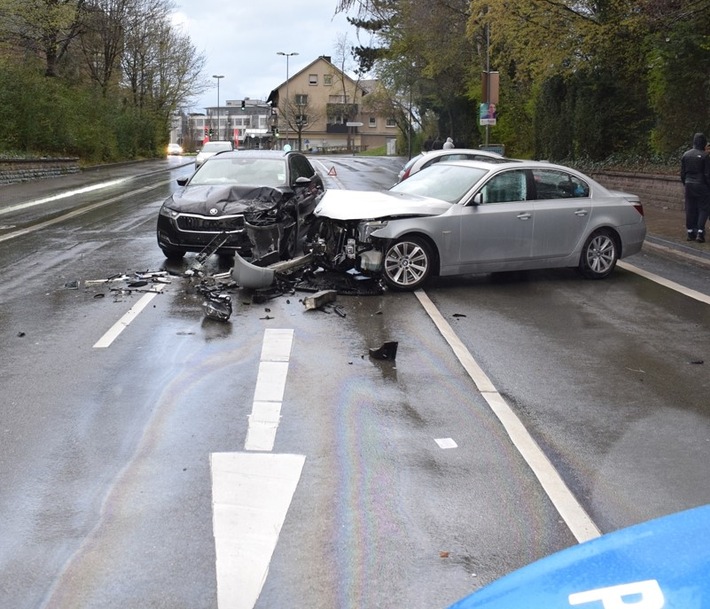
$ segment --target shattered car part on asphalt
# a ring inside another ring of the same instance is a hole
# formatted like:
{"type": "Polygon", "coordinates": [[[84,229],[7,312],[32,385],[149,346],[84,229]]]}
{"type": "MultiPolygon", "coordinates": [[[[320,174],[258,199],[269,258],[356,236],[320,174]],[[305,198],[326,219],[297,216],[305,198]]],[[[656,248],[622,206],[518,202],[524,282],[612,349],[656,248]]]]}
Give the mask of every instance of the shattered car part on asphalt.
{"type": "Polygon", "coordinates": [[[369,354],[372,358],[382,360],[395,360],[398,347],[398,341],[387,341],[377,348],[373,348],[369,349],[369,354]]]}
{"type": "Polygon", "coordinates": [[[218,321],[228,321],[232,313],[232,306],[231,297],[227,294],[217,294],[219,295],[209,296],[204,300],[202,305],[205,316],[218,321]]]}

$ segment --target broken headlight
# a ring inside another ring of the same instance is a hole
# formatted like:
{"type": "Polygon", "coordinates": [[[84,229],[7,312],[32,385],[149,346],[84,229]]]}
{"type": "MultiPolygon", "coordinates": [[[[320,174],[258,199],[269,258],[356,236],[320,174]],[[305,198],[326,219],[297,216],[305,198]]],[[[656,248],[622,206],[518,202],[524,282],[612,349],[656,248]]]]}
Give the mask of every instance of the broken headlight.
{"type": "Polygon", "coordinates": [[[388,222],[386,221],[376,221],[365,221],[361,222],[358,226],[358,240],[364,243],[369,242],[371,234],[376,231],[387,226],[388,222]]]}

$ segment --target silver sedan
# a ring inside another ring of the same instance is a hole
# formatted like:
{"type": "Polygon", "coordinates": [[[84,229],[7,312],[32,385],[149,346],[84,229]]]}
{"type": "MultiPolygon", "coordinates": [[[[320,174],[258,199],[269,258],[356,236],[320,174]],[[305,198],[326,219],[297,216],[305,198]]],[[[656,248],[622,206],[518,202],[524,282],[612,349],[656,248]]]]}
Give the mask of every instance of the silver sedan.
{"type": "Polygon", "coordinates": [[[329,268],[343,271],[356,270],[368,275],[380,275],[390,288],[411,291],[420,287],[433,275],[444,276],[546,268],[577,267],[584,276],[594,279],[606,278],[615,268],[617,260],[640,252],[646,233],[643,207],[636,195],[610,191],[589,177],[570,168],[545,162],[515,161],[493,164],[474,161],[439,162],[415,174],[385,192],[328,190],[315,210],[316,222],[312,230],[314,249],[320,262],[329,268]]]}

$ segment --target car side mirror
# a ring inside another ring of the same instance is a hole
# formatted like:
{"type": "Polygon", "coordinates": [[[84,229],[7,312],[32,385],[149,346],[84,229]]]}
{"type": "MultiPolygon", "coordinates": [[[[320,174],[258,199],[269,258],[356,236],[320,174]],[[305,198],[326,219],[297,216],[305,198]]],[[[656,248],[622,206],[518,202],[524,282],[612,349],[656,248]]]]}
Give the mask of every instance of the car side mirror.
{"type": "Polygon", "coordinates": [[[301,176],[296,179],[294,183],[294,186],[306,186],[310,184],[312,180],[313,179],[303,176],[301,176]]]}
{"type": "Polygon", "coordinates": [[[471,201],[471,204],[477,206],[482,204],[483,202],[483,196],[482,192],[477,192],[474,196],[471,201]]]}
{"type": "Polygon", "coordinates": [[[187,183],[189,179],[190,178],[184,177],[182,177],[177,179],[177,184],[180,186],[185,186],[187,183]]]}

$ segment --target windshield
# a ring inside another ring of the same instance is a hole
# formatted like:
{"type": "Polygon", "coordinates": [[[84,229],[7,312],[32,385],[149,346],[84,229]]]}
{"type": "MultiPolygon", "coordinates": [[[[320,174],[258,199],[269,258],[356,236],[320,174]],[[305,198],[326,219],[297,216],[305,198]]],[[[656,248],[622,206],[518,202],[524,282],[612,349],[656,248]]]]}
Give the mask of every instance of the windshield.
{"type": "Polygon", "coordinates": [[[435,198],[456,204],[468,192],[487,174],[488,170],[476,167],[451,165],[440,163],[431,166],[413,175],[406,180],[397,184],[390,189],[391,192],[396,192],[435,198]]]}
{"type": "Polygon", "coordinates": [[[226,150],[230,150],[233,148],[229,142],[208,142],[203,145],[202,152],[216,152],[226,150]]]}
{"type": "Polygon", "coordinates": [[[190,185],[221,184],[244,184],[258,186],[278,187],[286,185],[286,164],[284,159],[266,159],[238,157],[217,155],[206,162],[199,168],[190,181],[190,185]]]}

